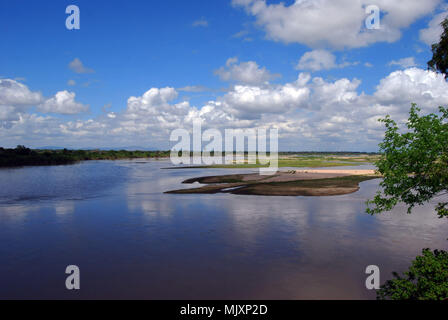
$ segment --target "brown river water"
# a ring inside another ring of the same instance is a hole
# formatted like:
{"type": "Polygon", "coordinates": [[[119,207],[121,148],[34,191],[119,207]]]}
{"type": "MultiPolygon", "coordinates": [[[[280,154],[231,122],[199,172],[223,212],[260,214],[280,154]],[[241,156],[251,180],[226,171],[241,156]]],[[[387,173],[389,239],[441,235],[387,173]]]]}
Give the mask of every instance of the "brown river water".
{"type": "MultiPolygon", "coordinates": [[[[168,160],[93,161],[68,166],[32,167],[0,170],[0,298],[121,299],[135,298],[142,299],[375,299],[375,293],[365,288],[366,266],[377,265],[381,270],[381,282],[391,278],[391,271],[404,271],[423,248],[448,249],[448,220],[439,220],[434,212],[434,203],[417,208],[409,216],[401,205],[389,213],[373,217],[365,214],[365,201],[373,196],[378,188],[379,179],[363,182],[359,191],[353,194],[331,197],[272,197],[223,194],[205,195],[185,195],[163,194],[164,191],[182,188],[181,181],[198,176],[250,172],[254,170],[201,169],[161,170],[170,165],[168,160]],[[68,291],[65,287],[65,267],[77,264],[81,273],[81,291],[68,291]]],[[[372,169],[368,165],[356,169],[372,169]]]]}

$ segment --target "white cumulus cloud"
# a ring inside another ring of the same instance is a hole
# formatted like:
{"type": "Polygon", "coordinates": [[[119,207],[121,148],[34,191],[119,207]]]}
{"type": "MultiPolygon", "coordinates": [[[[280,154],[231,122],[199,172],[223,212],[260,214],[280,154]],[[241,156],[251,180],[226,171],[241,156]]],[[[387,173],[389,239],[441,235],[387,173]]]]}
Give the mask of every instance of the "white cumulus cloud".
{"type": "Polygon", "coordinates": [[[336,68],[343,68],[347,67],[351,65],[357,65],[357,62],[348,62],[336,63],[336,56],[330,52],[326,50],[321,50],[317,49],[319,50],[315,50],[307,52],[301,57],[295,69],[302,70],[309,70],[313,72],[323,70],[328,70],[336,68]]]}
{"type": "MultiPolygon", "coordinates": [[[[389,114],[400,123],[406,121],[411,103],[415,102],[426,112],[437,112],[437,106],[448,105],[448,85],[443,76],[432,71],[416,68],[408,68],[390,73],[380,81],[372,94],[360,93],[361,80],[344,78],[330,80],[312,76],[307,73],[300,73],[295,81],[279,84],[265,83],[257,85],[237,84],[223,95],[200,106],[191,105],[188,101],[180,101],[177,90],[170,87],[150,89],[140,95],[129,97],[126,105],[121,111],[107,112],[88,120],[67,120],[33,113],[32,109],[17,111],[13,105],[0,104],[0,134],[4,145],[25,144],[39,146],[45,140],[62,146],[91,147],[101,147],[101,141],[107,141],[108,146],[138,145],[166,149],[170,148],[169,137],[172,130],[179,128],[191,130],[193,119],[201,118],[204,128],[279,128],[280,148],[284,150],[361,150],[374,151],[384,135],[384,126],[377,120],[389,114]]],[[[71,96],[67,101],[74,101],[75,96],[71,96]]],[[[56,106],[51,110],[63,111],[56,106]]],[[[55,104],[57,94],[51,101],[55,104]]]]}
{"type": "Polygon", "coordinates": [[[376,42],[394,42],[401,38],[401,30],[407,27],[418,19],[432,12],[440,2],[440,0],[427,0],[423,1],[407,0],[396,1],[384,0],[297,0],[292,4],[286,6],[284,2],[267,4],[266,0],[232,0],[233,5],[243,7],[249,15],[254,16],[258,25],[264,29],[268,37],[276,41],[281,41],[287,43],[301,43],[313,48],[322,48],[329,47],[337,49],[363,47],[376,42]],[[382,13],[381,28],[377,30],[369,30],[365,28],[365,21],[368,16],[365,11],[365,7],[371,5],[377,5],[382,13]]]}
{"type": "Polygon", "coordinates": [[[434,16],[432,20],[429,23],[427,28],[420,30],[420,40],[430,46],[433,44],[438,43],[443,32],[443,29],[441,25],[444,19],[448,17],[448,7],[445,7],[445,11],[442,12],[434,16]]]}
{"type": "Polygon", "coordinates": [[[261,68],[257,63],[253,61],[243,62],[238,63],[238,58],[229,58],[226,62],[226,66],[214,71],[215,75],[219,76],[221,80],[226,81],[232,81],[244,84],[261,84],[280,76],[276,74],[272,74],[264,67],[261,68]]]}
{"type": "Polygon", "coordinates": [[[374,96],[379,103],[398,106],[402,106],[409,105],[412,101],[424,108],[435,110],[439,105],[448,105],[448,84],[445,80],[443,75],[427,70],[416,68],[410,68],[405,70],[393,72],[385,78],[380,81],[374,96]]]}
{"type": "Polygon", "coordinates": [[[10,79],[0,79],[0,105],[12,105],[17,107],[22,106],[29,106],[37,104],[42,101],[42,96],[40,92],[33,92],[29,90],[27,86],[17,81],[10,79]]]}
{"type": "Polygon", "coordinates": [[[76,93],[63,90],[65,91],[60,91],[56,93],[53,97],[48,99],[38,106],[38,110],[43,113],[71,114],[76,114],[87,111],[90,107],[88,105],[84,105],[75,101],[76,93]]]}
{"type": "Polygon", "coordinates": [[[15,80],[9,79],[0,79],[0,127],[10,128],[13,124],[14,121],[19,121],[21,118],[21,114],[27,111],[31,107],[36,105],[42,102],[43,98],[41,92],[33,92],[25,85],[15,80]]]}

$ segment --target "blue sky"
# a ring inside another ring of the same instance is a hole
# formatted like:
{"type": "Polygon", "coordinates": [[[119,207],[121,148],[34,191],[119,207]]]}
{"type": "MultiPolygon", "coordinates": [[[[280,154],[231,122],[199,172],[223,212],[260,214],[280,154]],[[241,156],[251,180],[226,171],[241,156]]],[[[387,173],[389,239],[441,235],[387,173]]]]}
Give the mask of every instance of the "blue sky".
{"type": "MultiPolygon", "coordinates": [[[[0,77],[13,82],[20,94],[39,93],[43,96],[32,103],[2,98],[13,93],[0,91],[0,108],[4,107],[3,127],[0,131],[5,147],[21,143],[34,146],[66,144],[70,147],[116,147],[130,145],[164,148],[169,147],[168,133],[177,125],[188,126],[191,110],[202,113],[205,121],[220,128],[248,126],[280,125],[281,149],[352,149],[373,150],[381,137],[380,128],[371,128],[376,133],[364,131],[366,144],[345,138],[353,135],[354,130],[342,135],[332,133],[318,137],[313,133],[336,124],[346,126],[364,120],[366,116],[379,117],[386,111],[402,119],[410,102],[392,98],[384,101],[375,96],[381,81],[390,87],[395,86],[394,80],[421,88],[419,81],[430,87],[423,90],[421,96],[432,88],[438,92],[445,88],[439,79],[430,83],[423,77],[433,77],[426,70],[426,63],[431,57],[429,41],[437,35],[437,27],[431,26],[446,9],[444,1],[430,0],[420,5],[407,5],[404,0],[402,8],[396,8],[383,1],[339,1],[340,5],[328,16],[329,1],[287,1],[279,8],[279,1],[244,0],[224,1],[102,1],[0,1],[0,29],[3,36],[0,53],[0,77]],[[288,84],[295,83],[300,73],[310,75],[310,80],[300,88],[311,92],[300,101],[290,97],[272,113],[262,103],[270,100],[288,84]],[[387,31],[363,30],[366,13],[359,11],[368,3],[379,4],[387,31]],[[346,101],[319,100],[319,92],[336,83],[345,86],[342,94],[354,103],[349,107],[346,101]],[[65,8],[72,3],[80,8],[81,30],[67,30],[65,26],[65,8]],[[133,118],[129,106],[129,97],[140,97],[139,117],[154,117],[147,123],[134,123],[136,130],[125,128],[133,118]],[[322,52],[333,57],[333,62],[321,61],[321,70],[298,67],[300,59],[309,52],[320,53],[311,55],[314,62],[322,58],[322,52]],[[243,95],[236,96],[236,85],[249,89],[253,99],[257,88],[265,91],[254,106],[246,110],[243,95]],[[159,104],[145,100],[143,95],[152,88],[167,88],[173,88],[175,95],[155,93],[163,101],[159,104]],[[76,95],[66,106],[48,101],[59,92],[76,95]],[[73,123],[82,123],[81,127],[88,128],[85,122],[91,120],[98,125],[77,133],[66,129],[73,123]],[[260,78],[242,80],[240,73],[250,76],[249,62],[253,62],[260,78]],[[319,15],[317,21],[306,21],[305,8],[293,9],[305,5],[319,15]],[[168,116],[170,105],[189,103],[180,111],[173,111],[179,118],[168,116]],[[77,72],[69,66],[76,58],[88,72],[77,72]],[[202,108],[213,101],[214,115],[221,114],[221,122],[202,108]],[[325,22],[332,23],[336,20],[340,33],[333,29],[325,30],[325,22]],[[359,105],[367,110],[364,115],[353,115],[359,105]],[[154,119],[174,123],[158,127],[154,119]],[[357,24],[361,25],[359,32],[349,33],[357,24]],[[108,121],[106,115],[113,112],[114,123],[108,121]],[[316,78],[322,78],[323,84],[316,85],[316,78]],[[353,9],[353,17],[346,13],[353,9]],[[272,121],[272,114],[279,118],[272,121]]],[[[427,109],[446,102],[445,96],[433,95],[434,101],[428,101],[427,109]]],[[[420,102],[420,95],[413,99],[420,102]]]]}

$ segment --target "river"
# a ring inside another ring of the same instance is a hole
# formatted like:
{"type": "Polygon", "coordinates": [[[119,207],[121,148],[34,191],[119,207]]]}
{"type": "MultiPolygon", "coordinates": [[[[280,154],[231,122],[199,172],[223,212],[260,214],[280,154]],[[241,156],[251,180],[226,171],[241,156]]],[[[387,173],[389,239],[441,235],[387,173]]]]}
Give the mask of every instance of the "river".
{"type": "Polygon", "coordinates": [[[125,160],[121,161],[91,161],[69,166],[29,167],[0,170],[0,298],[83,299],[375,299],[375,293],[365,288],[365,267],[376,264],[381,270],[381,282],[391,278],[391,271],[404,271],[422,248],[448,249],[448,219],[438,220],[433,208],[435,202],[415,209],[413,215],[407,215],[404,206],[399,206],[391,212],[372,217],[365,213],[365,202],[377,192],[379,180],[364,181],[359,191],[353,194],[333,197],[274,197],[221,194],[208,194],[175,195],[162,192],[182,188],[181,181],[198,176],[248,172],[252,170],[201,169],[163,170],[170,165],[168,160],[125,160]],[[79,266],[81,274],[81,290],[71,292],[65,288],[65,268],[69,265],[79,266]]]}

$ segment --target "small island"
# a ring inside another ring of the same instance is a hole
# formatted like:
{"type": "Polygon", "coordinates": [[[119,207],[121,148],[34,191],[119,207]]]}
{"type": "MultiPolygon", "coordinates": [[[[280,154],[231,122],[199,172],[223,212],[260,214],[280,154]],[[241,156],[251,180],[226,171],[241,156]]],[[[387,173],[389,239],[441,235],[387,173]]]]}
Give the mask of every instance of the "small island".
{"type": "Polygon", "coordinates": [[[196,188],[176,190],[165,192],[169,194],[206,194],[227,193],[243,195],[286,196],[330,196],[343,195],[353,193],[359,190],[359,183],[373,179],[382,178],[373,170],[299,170],[279,171],[274,175],[264,176],[257,173],[249,174],[240,174],[217,176],[209,176],[189,179],[182,182],[186,184],[200,183],[206,185],[196,188]]]}

